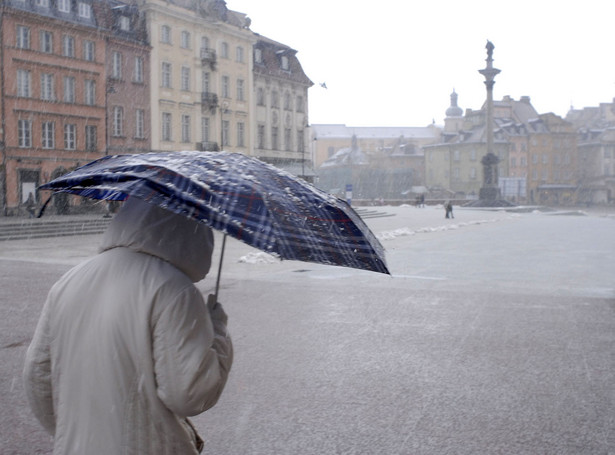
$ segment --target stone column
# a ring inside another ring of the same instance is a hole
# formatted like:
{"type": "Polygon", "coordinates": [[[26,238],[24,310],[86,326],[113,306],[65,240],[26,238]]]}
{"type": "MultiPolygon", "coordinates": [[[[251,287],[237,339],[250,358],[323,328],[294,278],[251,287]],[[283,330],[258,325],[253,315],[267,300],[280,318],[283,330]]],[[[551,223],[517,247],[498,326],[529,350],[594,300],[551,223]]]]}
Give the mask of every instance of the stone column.
{"type": "Polygon", "coordinates": [[[493,53],[494,45],[488,40],[486,46],[487,52],[486,67],[478,72],[485,77],[485,82],[487,93],[486,114],[486,129],[487,153],[480,162],[483,164],[483,185],[480,190],[479,198],[492,201],[500,199],[500,192],[498,184],[498,175],[497,166],[500,160],[494,153],[493,122],[493,87],[495,83],[494,79],[496,75],[500,73],[499,69],[493,67],[493,53]]]}

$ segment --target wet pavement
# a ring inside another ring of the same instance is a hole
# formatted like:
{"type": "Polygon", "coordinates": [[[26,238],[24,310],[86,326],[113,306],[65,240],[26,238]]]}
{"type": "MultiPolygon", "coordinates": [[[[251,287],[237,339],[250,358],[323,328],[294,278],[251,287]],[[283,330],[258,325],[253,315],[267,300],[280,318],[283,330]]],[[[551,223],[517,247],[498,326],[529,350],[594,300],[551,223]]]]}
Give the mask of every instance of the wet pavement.
{"type": "MultiPolygon", "coordinates": [[[[609,211],[511,212],[454,208],[455,219],[446,220],[443,208],[377,207],[391,216],[366,219],[385,247],[392,277],[348,269],[296,262],[238,262],[256,251],[234,240],[227,242],[220,298],[227,312],[237,354],[229,382],[218,406],[193,420],[206,441],[206,454],[598,454],[615,453],[615,278],[615,219],[609,211]]],[[[26,405],[20,376],[23,358],[48,288],[72,265],[95,253],[100,236],[0,242],[0,365],[0,393],[4,399],[0,414],[0,453],[13,454],[51,453],[51,440],[38,425],[26,405]]],[[[214,286],[215,273],[198,285],[206,293],[214,286]]]]}

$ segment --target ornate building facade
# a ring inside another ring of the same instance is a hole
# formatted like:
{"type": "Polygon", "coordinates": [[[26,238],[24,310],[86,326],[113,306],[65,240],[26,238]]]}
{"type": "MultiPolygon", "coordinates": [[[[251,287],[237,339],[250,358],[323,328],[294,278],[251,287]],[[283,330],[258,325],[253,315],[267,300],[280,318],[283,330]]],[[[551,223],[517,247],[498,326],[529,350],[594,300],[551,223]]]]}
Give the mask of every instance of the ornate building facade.
{"type": "MultiPolygon", "coordinates": [[[[120,72],[114,80],[117,94],[121,96],[123,85],[133,76],[126,63],[128,55],[142,59],[142,70],[146,72],[148,55],[138,13],[135,9],[114,10],[115,3],[86,0],[73,1],[65,0],[7,0],[0,7],[1,34],[0,73],[0,111],[2,126],[0,136],[0,150],[2,157],[0,172],[0,186],[3,214],[18,213],[20,206],[32,194],[37,203],[41,202],[36,190],[37,186],[71,169],[108,153],[110,143],[107,128],[109,120],[107,80],[113,75],[108,72],[113,65],[120,72]]],[[[116,133],[112,140],[116,147],[133,149],[149,147],[146,130],[138,139],[125,128],[124,120],[135,113],[128,107],[121,116],[116,108],[116,133]]],[[[135,107],[147,112],[149,104],[137,90],[134,102],[135,107]]],[[[58,197],[53,200],[56,211],[63,214],[67,207],[67,197],[58,197]]],[[[117,98],[114,105],[120,107],[123,102],[117,98]]]]}

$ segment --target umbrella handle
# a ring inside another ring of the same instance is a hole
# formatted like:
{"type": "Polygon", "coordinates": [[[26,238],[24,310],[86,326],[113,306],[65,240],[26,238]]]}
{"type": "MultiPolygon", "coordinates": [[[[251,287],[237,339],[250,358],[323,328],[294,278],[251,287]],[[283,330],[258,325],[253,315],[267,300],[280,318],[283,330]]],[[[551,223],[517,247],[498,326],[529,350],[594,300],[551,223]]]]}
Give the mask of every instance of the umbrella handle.
{"type": "Polygon", "coordinates": [[[227,237],[227,234],[224,234],[222,243],[220,259],[219,263],[218,272],[215,290],[215,301],[217,304],[218,300],[219,287],[220,281],[221,273],[224,254],[225,250],[225,246],[227,237]]]}

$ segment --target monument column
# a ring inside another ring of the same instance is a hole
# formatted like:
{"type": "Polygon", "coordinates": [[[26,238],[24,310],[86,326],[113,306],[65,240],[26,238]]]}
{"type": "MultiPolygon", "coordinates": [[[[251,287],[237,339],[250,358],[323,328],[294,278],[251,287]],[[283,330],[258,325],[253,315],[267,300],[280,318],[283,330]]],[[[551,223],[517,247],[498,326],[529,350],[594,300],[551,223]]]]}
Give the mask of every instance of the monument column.
{"type": "Polygon", "coordinates": [[[486,45],[487,53],[487,67],[479,71],[485,78],[485,82],[487,92],[486,113],[486,130],[487,154],[482,158],[481,162],[483,165],[483,185],[480,190],[479,199],[487,201],[495,201],[500,199],[500,192],[498,184],[498,171],[497,166],[500,160],[494,153],[493,120],[493,87],[495,83],[494,79],[496,75],[500,73],[499,69],[493,67],[493,53],[494,45],[488,40],[486,45]]]}

